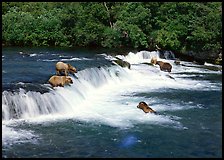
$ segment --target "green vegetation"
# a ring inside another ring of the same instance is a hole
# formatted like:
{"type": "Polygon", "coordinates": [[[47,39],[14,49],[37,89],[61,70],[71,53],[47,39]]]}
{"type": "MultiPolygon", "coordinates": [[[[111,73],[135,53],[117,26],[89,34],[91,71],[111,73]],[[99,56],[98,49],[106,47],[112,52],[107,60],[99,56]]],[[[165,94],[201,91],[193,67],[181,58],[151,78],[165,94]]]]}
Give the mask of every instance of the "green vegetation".
{"type": "Polygon", "coordinates": [[[135,48],[154,49],[156,44],[163,49],[170,50],[182,53],[187,51],[202,52],[219,52],[222,45],[222,2],[2,2],[2,43],[6,45],[21,46],[64,46],[68,47],[75,46],[99,46],[108,48],[131,47],[135,48]]]}

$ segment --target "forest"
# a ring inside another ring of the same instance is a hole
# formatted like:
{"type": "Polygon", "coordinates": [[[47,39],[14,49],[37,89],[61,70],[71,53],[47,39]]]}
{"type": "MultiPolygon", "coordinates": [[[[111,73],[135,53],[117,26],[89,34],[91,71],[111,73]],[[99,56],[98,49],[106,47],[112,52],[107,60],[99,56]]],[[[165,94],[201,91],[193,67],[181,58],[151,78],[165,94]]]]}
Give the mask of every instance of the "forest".
{"type": "Polygon", "coordinates": [[[218,54],[222,48],[222,2],[2,2],[2,45],[9,46],[59,46],[64,47],[85,46],[83,47],[92,46],[110,48],[128,47],[132,48],[154,50],[156,45],[165,50],[170,50],[179,53],[185,53],[191,51],[196,53],[211,54],[213,53],[218,54]]]}

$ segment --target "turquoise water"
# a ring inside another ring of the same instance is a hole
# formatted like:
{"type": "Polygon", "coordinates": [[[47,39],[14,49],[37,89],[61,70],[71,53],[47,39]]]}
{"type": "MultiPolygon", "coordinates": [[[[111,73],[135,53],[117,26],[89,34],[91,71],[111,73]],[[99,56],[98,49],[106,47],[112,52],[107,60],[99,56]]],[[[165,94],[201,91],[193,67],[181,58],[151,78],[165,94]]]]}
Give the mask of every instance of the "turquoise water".
{"type": "Polygon", "coordinates": [[[149,62],[152,56],[159,58],[159,53],[145,51],[131,52],[124,56],[121,51],[117,56],[131,63],[131,69],[123,68],[112,63],[115,55],[100,50],[58,49],[41,48],[37,49],[31,48],[3,48],[2,95],[2,157],[37,157],[65,157],[85,157],[116,158],[120,157],[129,158],[148,158],[177,158],[181,157],[194,158],[222,158],[222,72],[200,68],[189,62],[180,62],[192,67],[176,66],[173,60],[161,59],[172,64],[173,68],[170,74],[174,79],[167,77],[168,73],[160,71],[158,66],[150,66],[142,63],[149,62]],[[61,88],[52,89],[47,81],[51,75],[55,74],[54,64],[60,60],[70,63],[78,69],[78,73],[73,78],[74,84],[61,88]],[[147,102],[158,114],[146,114],[136,106],[141,101],[147,102]],[[29,55],[20,55],[19,50],[27,51],[29,55]]]}

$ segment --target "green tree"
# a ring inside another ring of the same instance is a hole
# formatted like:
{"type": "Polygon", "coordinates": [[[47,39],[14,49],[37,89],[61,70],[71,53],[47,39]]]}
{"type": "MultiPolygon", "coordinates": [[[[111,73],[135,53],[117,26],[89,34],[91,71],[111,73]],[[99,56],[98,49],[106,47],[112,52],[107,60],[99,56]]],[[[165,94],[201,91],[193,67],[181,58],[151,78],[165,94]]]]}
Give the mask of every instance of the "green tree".
{"type": "Polygon", "coordinates": [[[24,44],[28,45],[32,39],[29,39],[28,36],[30,36],[35,28],[36,24],[35,25],[34,17],[29,13],[23,12],[21,11],[17,12],[13,10],[11,11],[10,11],[6,14],[2,16],[2,26],[3,34],[2,36],[4,41],[14,45],[20,45],[24,44]]]}
{"type": "Polygon", "coordinates": [[[2,2],[2,42],[11,45],[56,46],[99,46],[111,48],[112,47],[119,47],[123,46],[127,47],[155,49],[156,43],[161,48],[165,50],[170,50],[183,53],[188,51],[201,52],[218,52],[222,45],[222,2],[130,2],[51,2],[2,2]]]}

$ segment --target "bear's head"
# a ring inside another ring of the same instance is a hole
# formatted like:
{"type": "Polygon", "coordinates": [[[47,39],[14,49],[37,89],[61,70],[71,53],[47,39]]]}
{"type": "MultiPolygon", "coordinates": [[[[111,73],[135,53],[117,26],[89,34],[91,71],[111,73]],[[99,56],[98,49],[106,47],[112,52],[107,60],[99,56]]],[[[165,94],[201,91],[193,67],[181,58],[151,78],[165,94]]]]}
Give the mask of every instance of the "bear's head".
{"type": "Polygon", "coordinates": [[[156,113],[153,109],[148,106],[145,102],[140,102],[137,107],[137,108],[141,109],[146,113],[150,113],[148,112],[155,113],[156,113]]]}
{"type": "Polygon", "coordinates": [[[154,66],[157,62],[157,58],[153,57],[151,59],[151,64],[154,64],[154,66]]]}
{"type": "Polygon", "coordinates": [[[140,102],[137,107],[137,108],[142,109],[146,108],[148,105],[144,102],[140,102]]]}
{"type": "Polygon", "coordinates": [[[73,73],[77,73],[77,69],[71,65],[69,63],[68,65],[69,71],[73,73]]]}
{"type": "Polygon", "coordinates": [[[65,83],[70,84],[70,83],[73,84],[72,78],[70,77],[66,77],[65,83]]]}

